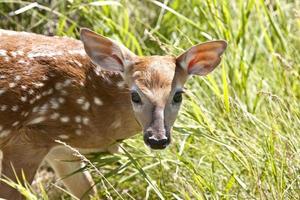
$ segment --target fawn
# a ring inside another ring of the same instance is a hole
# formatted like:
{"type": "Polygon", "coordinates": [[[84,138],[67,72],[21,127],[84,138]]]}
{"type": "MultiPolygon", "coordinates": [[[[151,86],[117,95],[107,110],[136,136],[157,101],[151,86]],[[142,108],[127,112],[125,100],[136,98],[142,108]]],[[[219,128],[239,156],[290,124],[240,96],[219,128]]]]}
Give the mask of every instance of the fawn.
{"type": "MultiPolygon", "coordinates": [[[[0,30],[0,170],[1,176],[15,180],[24,173],[27,181],[31,183],[39,166],[43,160],[47,161],[59,177],[64,177],[82,167],[82,162],[63,162],[67,160],[78,160],[70,149],[54,141],[60,140],[84,153],[94,151],[115,151],[116,141],[130,137],[142,130],[145,144],[154,149],[165,149],[171,141],[171,129],[176,117],[182,101],[183,86],[190,75],[205,75],[214,70],[221,60],[221,55],[228,45],[224,40],[213,41],[195,45],[179,56],[138,56],[122,45],[108,38],[99,35],[87,29],[81,29],[81,41],[64,37],[49,37],[31,33],[0,30]]],[[[88,200],[88,195],[95,193],[95,189],[88,191],[93,185],[91,177],[87,172],[79,172],[62,180],[67,189],[76,197],[88,200]]],[[[22,199],[18,191],[1,182],[0,187],[0,197],[11,200],[22,199]]]]}

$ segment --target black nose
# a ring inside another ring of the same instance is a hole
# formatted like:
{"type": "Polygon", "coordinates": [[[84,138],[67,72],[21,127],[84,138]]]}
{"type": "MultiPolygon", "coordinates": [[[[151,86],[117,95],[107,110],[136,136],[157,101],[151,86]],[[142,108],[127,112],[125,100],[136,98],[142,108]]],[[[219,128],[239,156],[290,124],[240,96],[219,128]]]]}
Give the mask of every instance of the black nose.
{"type": "Polygon", "coordinates": [[[155,134],[151,131],[146,131],[144,135],[144,140],[145,142],[150,148],[155,149],[162,149],[166,148],[169,144],[170,142],[170,138],[169,134],[155,134]]]}

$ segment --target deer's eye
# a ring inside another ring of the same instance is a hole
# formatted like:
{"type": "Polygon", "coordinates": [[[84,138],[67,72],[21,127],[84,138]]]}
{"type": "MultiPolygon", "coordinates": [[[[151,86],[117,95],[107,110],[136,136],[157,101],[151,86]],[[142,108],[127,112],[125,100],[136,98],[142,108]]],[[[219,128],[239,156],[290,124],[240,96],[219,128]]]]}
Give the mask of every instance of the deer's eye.
{"type": "Polygon", "coordinates": [[[173,97],[173,102],[176,103],[181,103],[182,101],[182,92],[176,92],[174,96],[173,97]]]}
{"type": "Polygon", "coordinates": [[[131,98],[132,102],[133,102],[137,104],[141,104],[142,102],[140,97],[138,93],[134,91],[132,92],[131,93],[131,98]]]}

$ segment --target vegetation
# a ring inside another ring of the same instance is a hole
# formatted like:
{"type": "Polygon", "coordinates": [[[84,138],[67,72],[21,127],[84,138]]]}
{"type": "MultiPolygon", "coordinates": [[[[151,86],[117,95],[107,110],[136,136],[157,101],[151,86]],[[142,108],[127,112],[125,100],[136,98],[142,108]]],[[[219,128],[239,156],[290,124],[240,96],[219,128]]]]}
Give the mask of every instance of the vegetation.
{"type": "MultiPolygon", "coordinates": [[[[99,33],[120,41],[133,51],[140,55],[161,54],[170,54],[177,55],[191,45],[214,39],[226,39],[229,45],[220,67],[207,77],[193,77],[187,84],[188,91],[174,128],[173,141],[169,148],[163,151],[152,151],[144,146],[141,134],[124,142],[123,146],[124,154],[114,155],[96,154],[90,157],[91,162],[86,169],[92,172],[97,183],[100,198],[113,199],[300,199],[300,2],[295,0],[173,0],[142,0],[98,1],[72,0],[65,1],[53,0],[41,0],[34,3],[27,1],[0,1],[0,28],[33,32],[49,35],[69,36],[78,38],[80,27],[87,27],[99,33]]],[[[46,199],[49,188],[44,186],[44,192],[35,193],[27,185],[23,191],[29,199],[46,199]]],[[[60,198],[68,198],[66,194],[60,198]]]]}

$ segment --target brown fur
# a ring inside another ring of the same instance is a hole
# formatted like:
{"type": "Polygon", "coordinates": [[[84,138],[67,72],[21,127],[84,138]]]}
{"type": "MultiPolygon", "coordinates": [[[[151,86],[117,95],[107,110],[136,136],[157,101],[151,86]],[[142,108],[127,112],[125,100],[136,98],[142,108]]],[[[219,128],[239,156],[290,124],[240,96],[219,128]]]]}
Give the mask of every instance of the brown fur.
{"type": "MultiPolygon", "coordinates": [[[[42,159],[52,147],[56,146],[55,140],[62,140],[77,148],[107,148],[117,140],[126,138],[136,133],[139,129],[132,112],[128,107],[130,107],[130,101],[127,87],[117,86],[123,83],[119,73],[95,70],[95,66],[85,54],[81,42],[70,38],[47,37],[34,34],[11,32],[0,30],[0,49],[6,51],[7,56],[0,56],[0,89],[4,90],[0,97],[0,148],[3,153],[3,174],[8,174],[10,162],[16,167],[16,161],[24,155],[16,149],[20,142],[20,151],[26,151],[30,159],[35,158],[38,146],[46,151],[35,167],[31,167],[34,172],[26,174],[30,183],[33,176],[42,159]],[[27,56],[33,51],[42,54],[57,54],[52,56],[38,56],[31,59],[27,56]],[[22,51],[21,55],[12,56],[12,52],[18,51],[22,51]],[[13,156],[18,158],[14,159],[6,152],[14,152],[13,156]],[[61,56],[59,52],[64,52],[61,56]]],[[[27,166],[19,166],[25,170],[27,166]]],[[[0,198],[2,189],[0,184],[0,198]]],[[[30,164],[30,160],[24,161],[30,164]]]]}
{"type": "MultiPolygon", "coordinates": [[[[48,37],[30,33],[19,33],[0,29],[0,172],[2,177],[6,176],[15,181],[14,167],[16,174],[20,179],[23,170],[28,182],[31,182],[41,162],[46,159],[54,169],[59,176],[64,177],[80,168],[81,162],[64,162],[60,160],[78,160],[70,150],[58,144],[55,140],[61,140],[71,146],[84,151],[97,150],[112,151],[117,140],[128,138],[143,129],[145,143],[154,148],[165,148],[170,142],[171,129],[177,115],[181,102],[173,102],[174,95],[180,93],[189,74],[204,75],[213,70],[220,61],[220,56],[226,47],[226,42],[218,41],[201,44],[195,46],[177,58],[170,56],[158,56],[138,57],[123,46],[111,40],[86,29],[82,29],[81,35],[84,45],[79,41],[70,38],[48,37]],[[142,100],[140,104],[132,103],[130,99],[131,90],[138,94],[142,100]]],[[[89,175],[79,173],[63,180],[67,188],[78,198],[89,198],[83,194],[93,185],[89,175]]],[[[14,200],[22,198],[16,191],[0,181],[0,197],[14,200]]]]}
{"type": "Polygon", "coordinates": [[[174,79],[174,75],[176,66],[175,64],[176,58],[171,56],[151,56],[149,57],[144,57],[140,58],[138,62],[134,64],[130,71],[131,76],[133,81],[137,86],[144,94],[148,94],[148,96],[152,96],[151,100],[154,104],[156,101],[162,101],[161,103],[165,102],[168,97],[170,92],[172,88],[172,84],[174,79]]]}

